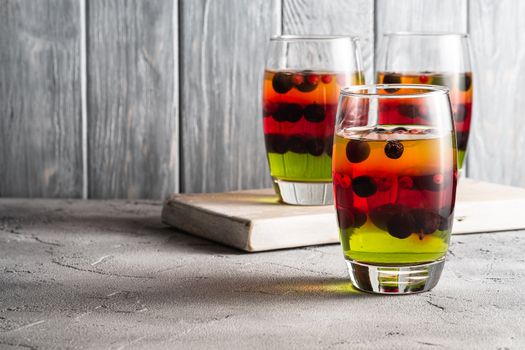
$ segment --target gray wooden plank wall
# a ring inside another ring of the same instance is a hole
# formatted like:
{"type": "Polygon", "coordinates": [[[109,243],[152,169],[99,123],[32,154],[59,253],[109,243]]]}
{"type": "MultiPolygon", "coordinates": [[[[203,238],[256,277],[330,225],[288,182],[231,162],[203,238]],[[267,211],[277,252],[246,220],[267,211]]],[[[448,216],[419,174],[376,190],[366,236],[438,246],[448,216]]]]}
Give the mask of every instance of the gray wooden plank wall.
{"type": "Polygon", "coordinates": [[[374,0],[355,0],[351,1],[343,0],[330,0],[326,1],[310,0],[283,0],[282,5],[282,23],[283,33],[300,35],[309,34],[348,34],[360,36],[361,55],[362,54],[366,80],[370,82],[373,78],[374,38],[374,0]]]}
{"type": "Polygon", "coordinates": [[[270,182],[264,149],[260,103],[263,71],[267,41],[275,26],[272,22],[273,2],[266,0],[182,0],[181,5],[181,76],[181,141],[182,190],[186,192],[210,192],[268,186],[270,182]]]}
{"type": "Polygon", "coordinates": [[[88,0],[87,5],[87,84],[89,188],[89,198],[160,198],[178,189],[178,65],[178,46],[172,38],[177,38],[177,7],[177,3],[171,0],[88,0]]]}
{"type": "Polygon", "coordinates": [[[80,83],[80,59],[79,2],[75,0],[9,1],[1,0],[0,5],[0,196],[23,197],[80,197],[82,189],[82,169],[80,83]]]}
{"type": "Polygon", "coordinates": [[[270,182],[264,151],[260,113],[260,89],[268,39],[271,34],[329,34],[354,33],[362,36],[362,50],[368,81],[372,78],[375,56],[384,32],[404,30],[423,31],[469,31],[472,36],[476,79],[475,116],[468,166],[468,176],[525,187],[525,131],[519,118],[525,107],[525,99],[518,94],[520,78],[525,74],[521,63],[525,38],[521,18],[525,13],[525,5],[517,0],[271,0],[115,0],[46,0],[40,1],[0,0],[0,196],[119,198],[162,198],[170,192],[179,190],[187,192],[218,191],[269,186],[270,182]]]}
{"type": "Polygon", "coordinates": [[[518,186],[525,187],[525,124],[522,119],[525,112],[525,99],[521,85],[525,77],[525,2],[510,0],[471,0],[469,8],[469,25],[476,67],[474,102],[473,128],[468,157],[469,177],[518,186]]]}

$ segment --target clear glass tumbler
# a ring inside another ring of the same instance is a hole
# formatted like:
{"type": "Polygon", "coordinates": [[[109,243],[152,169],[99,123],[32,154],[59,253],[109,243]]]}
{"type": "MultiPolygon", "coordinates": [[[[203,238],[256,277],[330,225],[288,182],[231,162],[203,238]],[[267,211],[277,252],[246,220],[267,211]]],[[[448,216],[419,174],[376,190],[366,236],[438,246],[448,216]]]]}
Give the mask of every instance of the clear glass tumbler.
{"type": "Polygon", "coordinates": [[[361,57],[357,38],[345,36],[278,36],[271,38],[269,54],[266,63],[263,86],[263,114],[264,132],[268,162],[275,189],[283,203],[299,205],[324,205],[333,203],[331,187],[332,141],[339,91],[342,87],[354,84],[363,84],[361,57]]]}
{"type": "MultiPolygon", "coordinates": [[[[377,70],[377,83],[384,84],[400,83],[405,84],[428,84],[445,86],[449,88],[456,129],[458,153],[458,166],[461,170],[466,154],[471,124],[473,95],[473,77],[471,69],[471,55],[469,38],[468,34],[458,33],[431,33],[399,32],[385,34],[383,44],[380,48],[377,70]]],[[[411,110],[399,110],[398,118],[401,123],[412,118],[411,110]]]]}
{"type": "Polygon", "coordinates": [[[333,156],[333,185],[341,242],[353,286],[366,292],[403,294],[426,291],[434,287],[438,281],[442,270],[451,232],[457,180],[457,154],[451,107],[447,88],[441,86],[392,84],[348,87],[342,90],[338,107],[333,156]],[[413,117],[400,123],[397,117],[399,110],[409,110],[413,117]]]}

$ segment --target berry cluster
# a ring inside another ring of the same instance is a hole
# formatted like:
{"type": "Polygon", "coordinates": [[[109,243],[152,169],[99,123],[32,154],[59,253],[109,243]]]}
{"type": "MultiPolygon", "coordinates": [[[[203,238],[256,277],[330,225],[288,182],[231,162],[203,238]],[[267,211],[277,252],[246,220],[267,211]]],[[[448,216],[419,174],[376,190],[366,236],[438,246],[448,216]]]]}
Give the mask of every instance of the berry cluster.
{"type": "Polygon", "coordinates": [[[291,90],[293,87],[302,92],[310,92],[316,89],[320,82],[327,84],[331,83],[333,79],[333,75],[329,74],[317,74],[311,71],[306,70],[301,72],[277,72],[272,79],[272,86],[275,92],[280,94],[284,94],[291,90]]]}
{"type": "Polygon", "coordinates": [[[304,117],[306,121],[314,123],[319,123],[323,122],[328,114],[335,114],[335,109],[331,106],[314,103],[306,105],[303,110],[298,103],[283,103],[273,104],[267,103],[264,107],[263,113],[264,117],[272,117],[277,122],[288,122],[295,123],[299,121],[304,117]]]}
{"type": "Polygon", "coordinates": [[[308,153],[314,156],[319,156],[325,153],[331,157],[333,144],[333,137],[320,138],[297,134],[288,136],[280,134],[266,134],[265,139],[267,151],[273,153],[283,154],[289,151],[300,154],[308,153]]]}
{"type": "MultiPolygon", "coordinates": [[[[417,195],[413,192],[430,191],[437,193],[441,191],[450,184],[444,182],[444,176],[440,174],[421,176],[404,176],[395,178],[384,177],[359,176],[352,179],[342,174],[334,173],[334,180],[338,219],[341,228],[346,229],[351,227],[360,228],[366,221],[367,216],[365,212],[355,207],[353,195],[362,198],[369,198],[379,192],[386,192],[392,189],[394,182],[397,182],[398,191],[404,191],[409,195],[417,195]]],[[[378,228],[387,232],[394,237],[402,239],[407,237],[414,232],[420,234],[421,239],[424,235],[432,234],[437,230],[445,230],[450,227],[451,211],[449,207],[436,210],[413,207],[400,203],[389,203],[373,207],[370,211],[369,215],[372,222],[378,228]]]]}

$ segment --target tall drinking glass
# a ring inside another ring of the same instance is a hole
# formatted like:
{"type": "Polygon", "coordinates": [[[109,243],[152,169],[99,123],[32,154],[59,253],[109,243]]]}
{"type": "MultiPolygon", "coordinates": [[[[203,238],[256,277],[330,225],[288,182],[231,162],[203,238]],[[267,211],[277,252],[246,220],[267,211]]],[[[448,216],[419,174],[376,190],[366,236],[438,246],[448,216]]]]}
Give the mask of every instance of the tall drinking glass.
{"type": "MultiPolygon", "coordinates": [[[[378,83],[390,84],[394,83],[413,84],[429,84],[447,86],[450,90],[450,97],[454,115],[458,152],[458,168],[462,168],[467,150],[471,121],[473,93],[473,78],[471,70],[471,59],[469,38],[468,34],[456,33],[426,33],[401,32],[386,34],[379,52],[378,72],[377,79],[378,83]]],[[[400,110],[398,118],[402,122],[412,118],[412,110],[400,110]]]]}
{"type": "Polygon", "coordinates": [[[333,183],[341,243],[349,270],[351,281],[358,289],[369,292],[402,294],[426,291],[434,287],[438,281],[444,264],[444,257],[448,248],[454,210],[457,179],[457,156],[452,113],[447,89],[441,86],[392,84],[385,85],[354,86],[342,90],[339,102],[333,154],[333,183]],[[399,122],[398,113],[400,109],[413,111],[413,117],[399,122]]]}
{"type": "Polygon", "coordinates": [[[265,142],[270,171],[276,192],[284,203],[299,205],[319,205],[332,204],[331,173],[333,134],[339,91],[341,87],[363,83],[361,56],[357,38],[345,36],[279,36],[271,38],[269,53],[264,74],[263,93],[263,113],[265,142]]]}

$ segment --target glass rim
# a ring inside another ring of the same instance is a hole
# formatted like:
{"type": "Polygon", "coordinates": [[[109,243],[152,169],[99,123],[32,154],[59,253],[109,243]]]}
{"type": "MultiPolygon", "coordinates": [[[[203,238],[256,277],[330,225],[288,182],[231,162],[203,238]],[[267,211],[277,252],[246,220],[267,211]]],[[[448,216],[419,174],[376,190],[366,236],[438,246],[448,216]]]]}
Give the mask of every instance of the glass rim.
{"type": "Polygon", "coordinates": [[[439,37],[450,36],[464,38],[468,38],[471,36],[467,33],[461,32],[427,32],[419,31],[421,32],[402,31],[398,31],[396,32],[387,32],[382,35],[385,36],[419,36],[426,37],[424,36],[433,37],[439,37]]]}
{"type": "Polygon", "coordinates": [[[360,40],[358,35],[351,34],[331,35],[316,34],[296,35],[282,34],[284,35],[275,35],[270,37],[270,41],[331,41],[344,39],[349,40],[356,42],[360,40]]]}
{"type": "Polygon", "coordinates": [[[367,85],[356,85],[342,88],[340,91],[340,96],[345,96],[363,98],[376,98],[385,99],[408,98],[418,98],[436,95],[446,95],[449,93],[450,89],[446,87],[438,85],[422,84],[371,84],[367,85]],[[368,92],[371,89],[408,89],[429,90],[425,92],[410,93],[392,94],[388,95],[368,92]],[[366,90],[366,93],[361,91],[366,90]]]}

